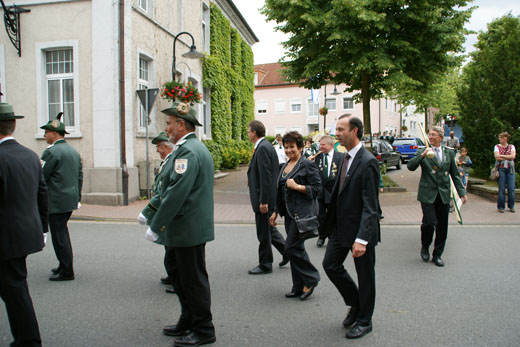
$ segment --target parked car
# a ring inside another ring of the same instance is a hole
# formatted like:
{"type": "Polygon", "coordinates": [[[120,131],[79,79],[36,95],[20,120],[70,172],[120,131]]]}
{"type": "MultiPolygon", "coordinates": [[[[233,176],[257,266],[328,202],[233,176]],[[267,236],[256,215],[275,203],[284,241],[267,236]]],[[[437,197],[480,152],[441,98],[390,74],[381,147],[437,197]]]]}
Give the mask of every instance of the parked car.
{"type": "Polygon", "coordinates": [[[401,168],[401,157],[400,153],[396,151],[388,141],[384,140],[380,140],[372,139],[373,148],[372,152],[377,159],[380,164],[386,164],[386,166],[395,166],[397,170],[401,168]]]}
{"type": "Polygon", "coordinates": [[[395,150],[401,153],[402,162],[404,163],[414,157],[418,149],[425,148],[425,143],[419,138],[398,138],[394,140],[392,145],[395,150]]]}

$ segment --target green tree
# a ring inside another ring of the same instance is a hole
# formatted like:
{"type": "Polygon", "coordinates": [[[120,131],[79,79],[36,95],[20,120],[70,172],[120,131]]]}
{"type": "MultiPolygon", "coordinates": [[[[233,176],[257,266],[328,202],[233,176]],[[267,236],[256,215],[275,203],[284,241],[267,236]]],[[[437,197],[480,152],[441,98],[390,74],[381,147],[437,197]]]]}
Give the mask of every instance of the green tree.
{"type": "Polygon", "coordinates": [[[316,88],[331,81],[337,84],[344,83],[348,85],[347,91],[361,90],[355,97],[363,102],[363,116],[366,132],[371,134],[370,113],[370,100],[381,96],[385,90],[390,90],[403,81],[419,85],[428,85],[449,66],[450,58],[447,52],[456,52],[462,49],[464,24],[470,16],[472,9],[461,10],[457,9],[471,1],[459,0],[298,0],[266,0],[262,11],[268,19],[278,23],[277,29],[289,35],[289,39],[283,43],[286,50],[283,65],[290,80],[299,81],[306,88],[316,88]]]}
{"type": "Polygon", "coordinates": [[[473,163],[473,167],[478,175],[487,175],[494,162],[493,145],[498,143],[497,135],[501,132],[508,131],[512,136],[512,143],[520,146],[520,17],[514,17],[510,14],[488,23],[488,30],[479,34],[476,49],[471,55],[471,61],[465,66],[462,76],[462,82],[458,92],[460,108],[460,122],[463,130],[465,146],[469,148],[473,163]]]}

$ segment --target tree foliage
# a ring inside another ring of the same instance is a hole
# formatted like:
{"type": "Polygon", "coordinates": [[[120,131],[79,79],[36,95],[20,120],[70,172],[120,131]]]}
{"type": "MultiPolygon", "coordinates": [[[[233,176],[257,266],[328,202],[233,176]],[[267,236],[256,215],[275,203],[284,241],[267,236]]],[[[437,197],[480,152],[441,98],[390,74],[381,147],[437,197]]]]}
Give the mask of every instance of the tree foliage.
{"type": "Polygon", "coordinates": [[[463,26],[471,14],[471,9],[459,10],[459,6],[464,6],[470,1],[460,0],[277,0],[266,0],[262,11],[268,19],[278,23],[277,29],[289,35],[289,39],[283,44],[287,52],[284,58],[283,65],[290,80],[299,81],[306,88],[316,88],[331,81],[337,84],[344,83],[348,85],[347,91],[361,91],[355,98],[363,101],[363,110],[366,133],[371,132],[370,121],[370,100],[381,96],[385,90],[392,90],[397,85],[405,82],[420,86],[429,84],[450,65],[451,57],[446,53],[461,51],[463,40],[463,26]]]}
{"type": "Polygon", "coordinates": [[[488,24],[488,30],[479,34],[476,49],[471,55],[472,60],[465,66],[462,76],[462,82],[458,91],[460,107],[460,121],[464,135],[465,145],[469,148],[473,163],[473,167],[479,175],[487,175],[494,162],[493,145],[498,143],[497,134],[507,130],[512,136],[512,143],[520,146],[520,17],[514,17],[509,14],[488,24]]]}

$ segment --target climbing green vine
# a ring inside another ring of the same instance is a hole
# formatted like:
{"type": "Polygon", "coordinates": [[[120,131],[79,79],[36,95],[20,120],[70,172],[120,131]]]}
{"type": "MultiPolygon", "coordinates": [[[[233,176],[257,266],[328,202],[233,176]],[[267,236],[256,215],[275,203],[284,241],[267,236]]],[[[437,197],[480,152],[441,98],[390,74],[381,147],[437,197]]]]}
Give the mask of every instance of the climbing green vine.
{"type": "Polygon", "coordinates": [[[205,87],[211,89],[211,127],[212,141],[206,142],[214,158],[216,168],[234,168],[240,163],[247,163],[250,159],[249,150],[251,146],[248,141],[247,132],[247,124],[254,119],[254,65],[252,48],[241,37],[238,31],[230,26],[230,22],[213,3],[210,10],[210,54],[205,56],[203,63],[203,82],[205,87]]]}

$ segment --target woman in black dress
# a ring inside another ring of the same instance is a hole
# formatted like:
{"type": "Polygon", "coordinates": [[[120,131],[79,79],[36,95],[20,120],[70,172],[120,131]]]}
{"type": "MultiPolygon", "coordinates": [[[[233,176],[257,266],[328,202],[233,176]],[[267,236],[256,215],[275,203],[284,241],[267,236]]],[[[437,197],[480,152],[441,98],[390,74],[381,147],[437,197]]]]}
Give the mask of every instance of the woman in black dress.
{"type": "Polygon", "coordinates": [[[321,189],[321,182],[318,169],[314,163],[302,156],[303,142],[302,135],[295,131],[285,134],[282,140],[288,161],[281,169],[278,180],[277,201],[275,210],[270,219],[271,225],[276,226],[276,219],[278,215],[284,217],[287,236],[285,247],[285,254],[289,257],[293,284],[292,290],[284,296],[288,298],[299,298],[304,301],[312,294],[320,279],[318,271],[311,262],[304,246],[304,240],[299,239],[299,233],[294,218],[305,218],[318,215],[317,197],[321,189]]]}

